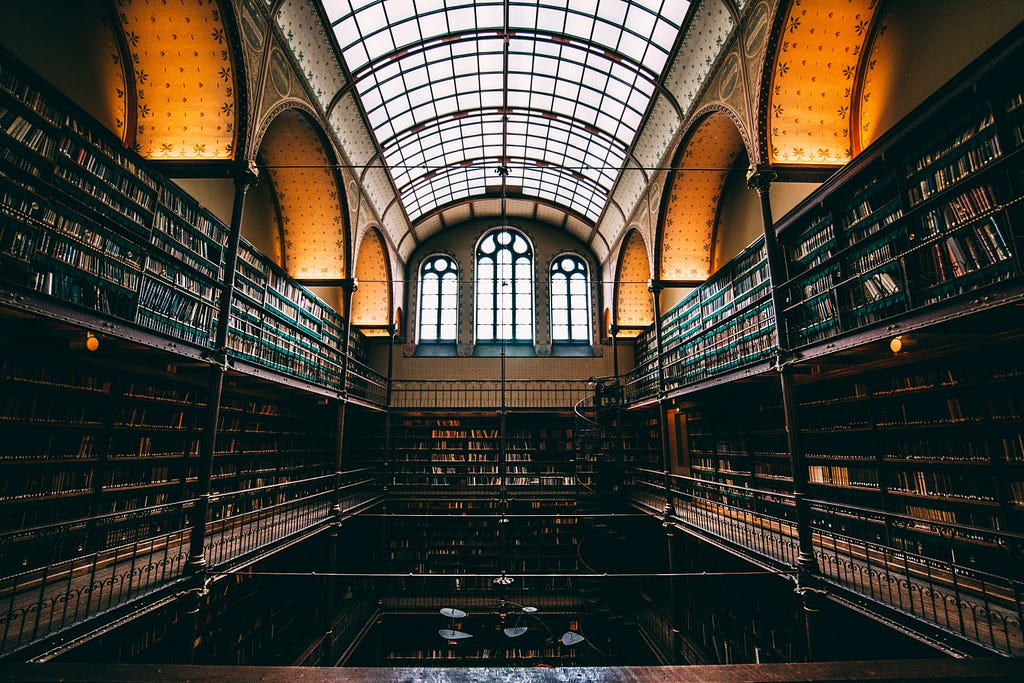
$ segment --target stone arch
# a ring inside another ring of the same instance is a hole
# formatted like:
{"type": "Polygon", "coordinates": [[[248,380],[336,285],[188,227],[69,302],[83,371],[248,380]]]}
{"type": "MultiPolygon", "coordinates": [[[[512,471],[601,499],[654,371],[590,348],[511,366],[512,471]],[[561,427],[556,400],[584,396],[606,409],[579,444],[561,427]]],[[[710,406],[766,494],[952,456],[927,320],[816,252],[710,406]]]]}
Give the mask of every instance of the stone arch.
{"type": "Polygon", "coordinates": [[[259,143],[257,162],[263,177],[271,184],[278,214],[281,251],[279,263],[292,276],[303,281],[329,280],[347,277],[347,255],[349,251],[349,235],[345,218],[347,210],[342,180],[336,170],[337,165],[333,151],[312,114],[303,108],[293,104],[282,108],[274,115],[259,143]]]}
{"type": "Polygon", "coordinates": [[[240,53],[234,25],[229,25],[232,9],[225,11],[217,0],[172,0],[168,2],[147,2],[124,0],[117,2],[116,13],[128,55],[124,62],[130,65],[130,90],[134,92],[134,103],[128,103],[125,142],[146,158],[163,161],[230,160],[234,158],[244,121],[243,80],[239,75],[240,53]]]}
{"type": "Polygon", "coordinates": [[[391,323],[391,288],[390,267],[384,237],[376,227],[370,227],[364,231],[355,255],[355,275],[359,286],[353,294],[351,320],[353,326],[375,328],[362,330],[369,336],[380,336],[388,334],[383,328],[391,323]]]}
{"type": "Polygon", "coordinates": [[[641,327],[648,326],[654,322],[654,302],[648,286],[652,275],[651,264],[646,243],[641,232],[633,227],[624,237],[620,251],[615,284],[615,313],[614,318],[616,326],[633,328],[619,331],[617,336],[629,337],[638,335],[641,327]]]}
{"type": "Polygon", "coordinates": [[[711,274],[716,228],[723,189],[739,154],[745,149],[742,134],[734,118],[720,108],[713,108],[697,119],[684,138],[673,164],[674,170],[666,183],[656,255],[657,269],[661,280],[704,280],[711,274]]]}
{"type": "Polygon", "coordinates": [[[852,128],[858,124],[853,114],[868,45],[875,26],[880,4],[878,0],[793,0],[777,18],[773,53],[765,63],[764,83],[767,96],[762,99],[759,115],[759,138],[766,141],[767,161],[772,164],[835,166],[847,163],[856,152],[852,128]]]}

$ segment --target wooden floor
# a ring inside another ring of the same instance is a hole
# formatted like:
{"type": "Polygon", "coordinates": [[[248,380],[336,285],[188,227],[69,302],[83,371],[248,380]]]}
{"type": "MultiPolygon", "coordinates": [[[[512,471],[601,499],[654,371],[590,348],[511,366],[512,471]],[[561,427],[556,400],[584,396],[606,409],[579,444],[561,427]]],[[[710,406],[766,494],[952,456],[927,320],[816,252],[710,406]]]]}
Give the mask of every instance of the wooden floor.
{"type": "Polygon", "coordinates": [[[603,682],[664,683],[677,681],[691,683],[735,683],[761,681],[804,683],[828,681],[876,681],[912,683],[939,682],[1024,681],[1024,661],[1012,659],[922,660],[668,667],[530,668],[335,668],[195,666],[111,664],[48,664],[0,666],[0,682],[47,683],[187,683],[214,681],[225,683],[475,683],[599,683],[603,682]]]}

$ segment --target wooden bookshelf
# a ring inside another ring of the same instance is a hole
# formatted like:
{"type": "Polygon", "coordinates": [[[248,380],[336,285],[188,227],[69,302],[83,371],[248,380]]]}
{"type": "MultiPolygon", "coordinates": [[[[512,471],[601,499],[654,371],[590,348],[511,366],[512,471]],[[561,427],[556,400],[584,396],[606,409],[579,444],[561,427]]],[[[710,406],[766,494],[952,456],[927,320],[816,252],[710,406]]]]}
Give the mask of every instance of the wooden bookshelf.
{"type": "Polygon", "coordinates": [[[309,291],[286,276],[282,270],[243,239],[240,245],[236,269],[236,294],[233,298],[228,327],[228,348],[232,355],[270,369],[317,385],[340,389],[341,375],[341,352],[339,345],[344,320],[309,291]]]}
{"type": "Polygon", "coordinates": [[[430,414],[397,414],[394,419],[391,462],[392,482],[396,490],[414,490],[428,487],[438,492],[464,492],[470,494],[491,495],[501,486],[507,487],[513,496],[533,496],[572,492],[576,484],[576,449],[571,415],[559,413],[513,413],[508,416],[504,442],[504,460],[501,455],[502,448],[500,418],[496,415],[436,413],[430,414]]]}
{"type": "Polygon", "coordinates": [[[733,486],[750,487],[773,492],[785,492],[791,490],[792,484],[788,450],[786,446],[781,400],[777,384],[766,378],[740,387],[720,387],[689,398],[682,410],[686,415],[686,435],[690,457],[691,473],[694,478],[733,486]]]}
{"type": "Polygon", "coordinates": [[[213,490],[219,492],[253,489],[315,477],[334,471],[338,448],[336,404],[307,394],[277,396],[267,391],[268,387],[262,383],[251,381],[241,375],[230,375],[222,403],[213,466],[213,490]]]}
{"type": "Polygon", "coordinates": [[[809,481],[817,498],[885,510],[916,519],[1007,531],[1019,527],[1022,491],[1020,486],[1024,424],[1024,405],[1020,400],[1023,371],[1016,357],[1005,349],[991,349],[980,357],[964,355],[918,362],[891,370],[866,372],[856,377],[809,383],[800,387],[801,434],[809,481]]]}
{"type": "MultiPolygon", "coordinates": [[[[659,323],[662,329],[663,352],[662,361],[666,389],[674,390],[764,361],[775,352],[774,328],[775,314],[771,301],[764,239],[759,238],[661,317],[659,323]]],[[[656,337],[653,326],[636,338],[635,365],[643,381],[631,390],[640,395],[651,395],[658,390],[656,337]]]]}
{"type": "Polygon", "coordinates": [[[59,356],[43,342],[37,348],[11,347],[0,362],[2,412],[0,435],[0,529],[25,531],[19,538],[10,537],[0,563],[7,574],[157,536],[188,524],[179,506],[169,505],[190,498],[194,472],[205,411],[205,383],[154,373],[140,366],[127,378],[118,367],[93,359],[59,356]],[[131,516],[123,513],[148,509],[148,514],[131,516]],[[59,534],[45,532],[50,527],[63,530],[59,534]]]}
{"type": "MultiPolygon", "coordinates": [[[[172,182],[149,170],[148,164],[93,119],[8,54],[0,58],[0,265],[0,280],[68,304],[140,326],[161,336],[206,349],[215,343],[229,228],[172,182]]],[[[239,252],[228,332],[229,354],[281,374],[324,387],[340,389],[344,353],[365,358],[365,341],[341,339],[345,325],[341,317],[244,240],[239,252]]]]}
{"type": "Polygon", "coordinates": [[[1024,215],[1021,210],[1024,157],[1017,153],[1021,128],[1020,87],[1006,65],[997,63],[937,94],[870,147],[776,225],[786,256],[784,319],[792,346],[802,349],[849,333],[879,326],[913,315],[939,315],[944,307],[954,307],[969,297],[985,296],[992,305],[1003,299],[1004,283],[1018,282],[1021,272],[1019,250],[1024,234],[1024,215]]]}

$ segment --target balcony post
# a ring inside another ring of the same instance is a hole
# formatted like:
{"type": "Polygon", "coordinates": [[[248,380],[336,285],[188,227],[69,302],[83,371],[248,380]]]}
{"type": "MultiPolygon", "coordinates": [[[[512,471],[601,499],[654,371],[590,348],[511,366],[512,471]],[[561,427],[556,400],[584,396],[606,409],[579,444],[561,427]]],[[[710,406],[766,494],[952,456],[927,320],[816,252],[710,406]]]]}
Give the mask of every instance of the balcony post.
{"type": "Polygon", "coordinates": [[[186,575],[190,577],[189,586],[183,597],[184,625],[189,631],[187,661],[193,660],[199,611],[206,593],[208,562],[204,552],[208,522],[212,482],[213,463],[218,431],[224,381],[228,360],[228,330],[246,195],[259,179],[257,169],[250,164],[235,168],[233,202],[220,289],[221,293],[216,328],[214,347],[210,355],[212,362],[209,371],[206,418],[200,442],[199,460],[197,467],[196,502],[192,511],[188,558],[185,568],[186,575]]]}
{"type": "Polygon", "coordinates": [[[341,363],[339,384],[338,388],[343,398],[347,395],[348,375],[350,360],[351,338],[352,328],[351,315],[353,296],[358,287],[358,283],[355,277],[341,279],[344,301],[344,310],[342,336],[341,363]]]}
{"type": "Polygon", "coordinates": [[[666,385],[665,381],[663,356],[664,350],[661,323],[661,296],[664,286],[661,281],[652,279],[648,283],[648,288],[653,298],[655,342],[656,351],[658,419],[662,459],[663,481],[665,500],[664,513],[666,525],[670,517],[674,515],[674,509],[672,505],[670,469],[670,463],[671,453],[668,426],[668,406],[665,394],[666,385]]]}
{"type": "Polygon", "coordinates": [[[795,591],[800,596],[805,620],[806,642],[806,659],[810,661],[816,658],[815,634],[817,629],[815,623],[819,609],[819,598],[824,592],[814,551],[807,486],[807,469],[799,438],[798,406],[795,394],[794,374],[792,364],[798,357],[790,351],[787,330],[782,312],[786,303],[785,290],[780,286],[785,279],[785,267],[784,256],[775,231],[770,199],[770,186],[777,176],[772,170],[753,166],[747,176],[747,186],[756,191],[760,202],[771,296],[776,320],[775,326],[777,353],[775,364],[778,374],[782,398],[787,444],[791,470],[795,520],[798,542],[797,570],[795,591]]]}

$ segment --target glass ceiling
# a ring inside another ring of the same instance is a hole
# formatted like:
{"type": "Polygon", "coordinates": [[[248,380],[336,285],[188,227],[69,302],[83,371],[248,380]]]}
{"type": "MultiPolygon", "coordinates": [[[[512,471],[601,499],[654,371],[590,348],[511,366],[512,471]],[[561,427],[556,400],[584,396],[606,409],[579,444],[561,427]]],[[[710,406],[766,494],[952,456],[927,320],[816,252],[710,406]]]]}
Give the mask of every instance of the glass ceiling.
{"type": "Polygon", "coordinates": [[[596,221],[605,205],[642,120],[690,4],[682,0],[321,0],[410,218],[414,222],[439,207],[465,198],[501,193],[501,167],[508,168],[507,191],[550,201],[596,221]]]}

